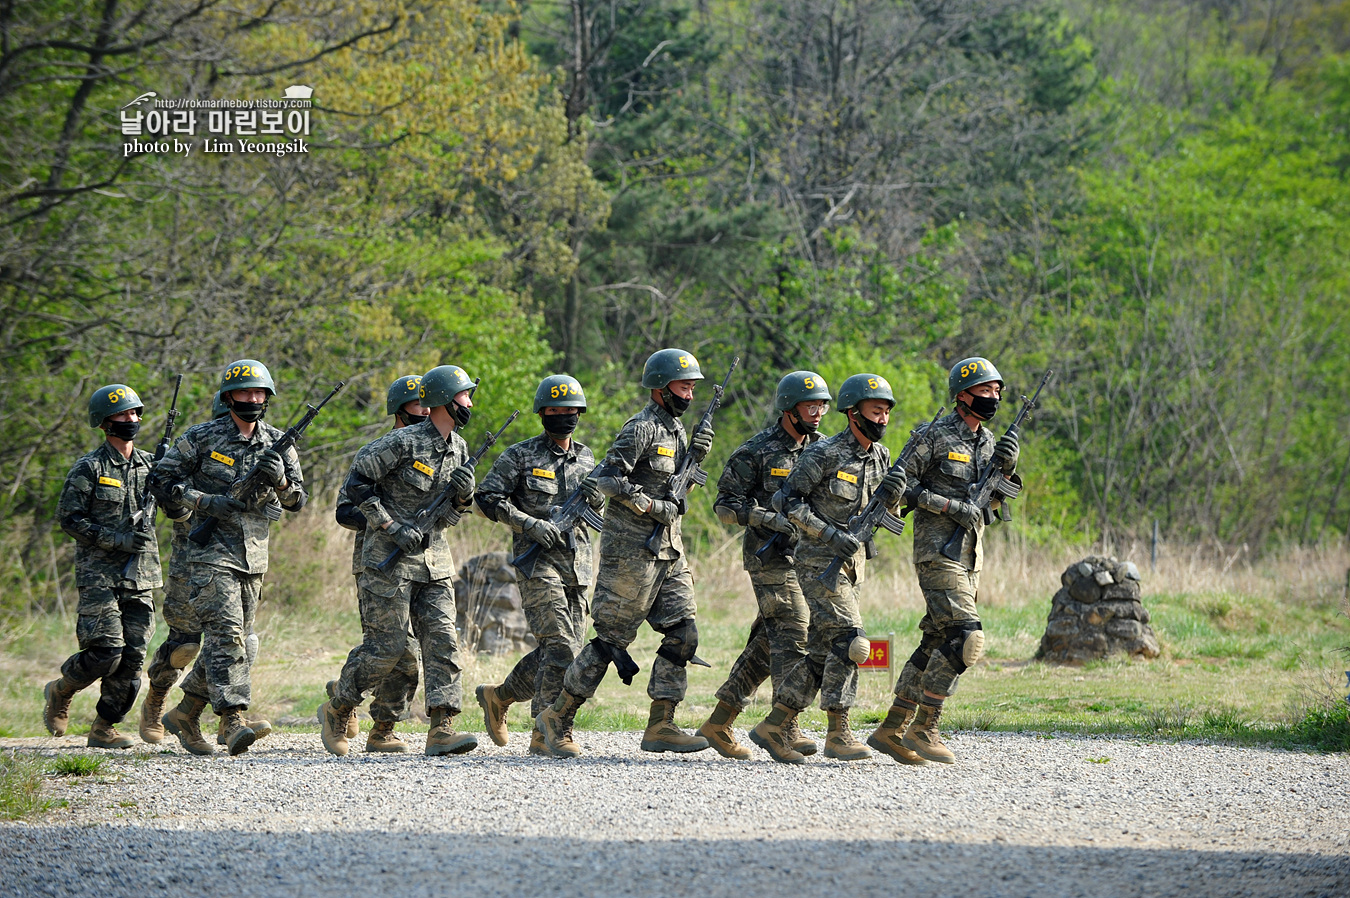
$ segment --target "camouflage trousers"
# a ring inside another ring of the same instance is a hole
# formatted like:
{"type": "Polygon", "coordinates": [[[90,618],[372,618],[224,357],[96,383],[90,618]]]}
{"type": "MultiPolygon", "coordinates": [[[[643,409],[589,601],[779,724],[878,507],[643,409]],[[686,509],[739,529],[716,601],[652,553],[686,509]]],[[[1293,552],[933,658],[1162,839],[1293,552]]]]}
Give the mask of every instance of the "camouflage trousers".
{"type": "MultiPolygon", "coordinates": [[[[645,620],[654,630],[663,633],[662,646],[678,650],[684,643],[686,629],[682,624],[695,618],[696,608],[692,577],[682,557],[671,560],[655,560],[640,546],[626,554],[601,554],[592,608],[592,617],[598,640],[623,651],[635,640],[639,626],[645,620]]],[[[610,662],[607,649],[599,647],[594,640],[586,644],[565,673],[564,688],[573,695],[585,698],[592,697],[604,677],[610,662]]],[[[687,687],[687,667],[658,654],[653,663],[647,692],[653,700],[683,701],[687,687]]]]}
{"type": "Polygon", "coordinates": [[[202,628],[191,608],[189,586],[186,576],[171,575],[166,579],[162,609],[164,618],[169,630],[166,640],[157,649],[146,670],[147,678],[152,686],[166,691],[177,683],[181,670],[173,666],[171,659],[173,652],[184,645],[193,644],[200,645],[202,628]]]}
{"type": "Polygon", "coordinates": [[[358,577],[359,601],[364,641],[350,652],[336,686],[336,702],[353,707],[360,705],[368,693],[374,692],[383,709],[406,716],[406,707],[411,701],[410,689],[415,692],[415,669],[409,684],[408,666],[410,659],[415,667],[416,652],[419,647],[425,681],[425,699],[427,710],[444,708],[457,715],[462,707],[461,656],[455,624],[455,598],[451,579],[424,582],[389,577],[368,570],[358,577]]]}
{"type": "Polygon", "coordinates": [[[806,601],[794,571],[788,571],[785,581],[775,575],[770,583],[751,575],[759,612],[751,628],[745,648],[733,664],[726,680],[716,692],[718,700],[738,709],[743,709],[766,678],[771,680],[774,702],[780,701],[780,693],[786,673],[806,656],[808,613],[806,601]]]}
{"type": "Polygon", "coordinates": [[[936,695],[949,696],[957,690],[962,665],[952,661],[960,658],[959,642],[953,643],[953,633],[946,631],[962,623],[979,623],[977,604],[979,571],[969,571],[962,564],[942,558],[916,565],[920,587],[925,599],[926,612],[919,624],[922,636],[919,646],[907,661],[896,683],[895,694],[900,698],[917,703],[925,690],[936,695]]]}
{"type": "Polygon", "coordinates": [[[251,702],[251,668],[257,653],[249,650],[263,579],[262,574],[248,574],[204,563],[194,563],[189,565],[188,578],[191,611],[202,625],[202,648],[192,669],[180,685],[184,693],[210,702],[217,715],[231,709],[246,709],[251,702]]]}
{"type": "Polygon", "coordinates": [[[524,614],[538,645],[518,661],[506,678],[497,693],[514,702],[531,701],[531,715],[536,716],[556,699],[563,686],[564,675],[580,650],[585,631],[585,588],[578,585],[574,573],[569,570],[561,572],[549,565],[537,564],[533,576],[519,582],[524,614]]]}
{"type": "Polygon", "coordinates": [[[858,667],[847,655],[847,646],[854,636],[854,630],[862,626],[857,590],[846,571],[838,578],[839,592],[832,592],[816,578],[826,564],[817,567],[798,561],[798,575],[809,612],[806,656],[785,675],[780,691],[782,703],[797,710],[806,709],[819,691],[821,709],[829,711],[845,710],[852,707],[856,699],[858,667]]]}
{"type": "Polygon", "coordinates": [[[101,694],[96,709],[99,716],[111,723],[121,722],[133,705],[140,687],[140,674],[155,627],[152,591],[99,586],[79,587],[76,634],[80,651],[68,658],[61,667],[62,676],[80,690],[101,679],[101,694]]]}

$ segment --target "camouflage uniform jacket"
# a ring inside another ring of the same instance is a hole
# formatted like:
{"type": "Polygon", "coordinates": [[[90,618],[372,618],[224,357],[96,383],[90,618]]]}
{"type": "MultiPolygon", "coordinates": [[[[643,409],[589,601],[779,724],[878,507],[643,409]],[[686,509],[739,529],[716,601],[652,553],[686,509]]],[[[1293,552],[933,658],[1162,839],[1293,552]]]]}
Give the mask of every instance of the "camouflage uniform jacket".
{"type": "MultiPolygon", "coordinates": [[[[344,500],[355,504],[366,519],[366,529],[362,541],[362,567],[372,570],[398,548],[395,541],[382,527],[388,522],[409,523],[446,488],[452,472],[465,463],[469,454],[465,441],[454,430],[444,439],[431,420],[394,430],[359,450],[342,490],[344,500]]],[[[451,579],[457,571],[445,532],[446,524],[442,521],[435,523],[419,551],[405,552],[384,576],[421,582],[451,579]]],[[[469,503],[453,503],[456,510],[465,510],[469,503]]]]}
{"type": "MultiPolygon", "coordinates": [[[[878,441],[865,451],[849,427],[834,436],[821,440],[804,451],[775,499],[776,504],[803,532],[794,557],[799,563],[823,569],[835,556],[833,550],[820,537],[827,524],[845,530],[850,519],[866,505],[890,466],[889,450],[878,441]]],[[[855,583],[862,582],[865,552],[860,549],[852,559],[855,583]]],[[[890,510],[898,505],[898,496],[890,510]]]]}
{"type": "MultiPolygon", "coordinates": [[[[949,499],[966,501],[969,489],[990,462],[996,440],[993,434],[982,424],[974,433],[956,412],[952,412],[930,425],[922,426],[910,440],[916,447],[906,467],[908,481],[907,498],[916,505],[914,529],[914,562],[918,564],[941,558],[940,549],[960,526],[951,516],[941,513],[949,499]]],[[[962,559],[969,570],[981,570],[983,549],[981,536],[986,525],[981,521],[963,538],[962,559]]]]}
{"type": "MultiPolygon", "coordinates": [[[[155,466],[155,493],[162,503],[182,505],[195,510],[203,496],[226,493],[236,479],[245,477],[266,450],[285,432],[259,420],[250,438],[244,438],[231,416],[227,415],[193,426],[183,433],[155,466]]],[[[269,518],[263,513],[261,503],[220,520],[206,546],[199,546],[191,540],[186,540],[186,562],[208,564],[254,575],[268,571],[269,518]]],[[[282,455],[288,484],[285,491],[263,491],[263,503],[278,499],[284,509],[294,512],[300,510],[307,500],[297,453],[292,448],[282,455]]],[[[198,526],[208,517],[197,509],[189,521],[189,530],[198,526]]]]}
{"type": "MultiPolygon", "coordinates": [[[[787,479],[805,449],[822,438],[818,433],[806,434],[802,443],[798,444],[778,421],[750,438],[732,453],[719,479],[715,506],[728,508],[736,512],[738,522],[746,528],[743,540],[743,563],[745,570],[752,573],[783,574],[792,569],[791,563],[779,552],[771,550],[761,558],[754,554],[774,535],[774,531],[747,525],[750,509],[757,507],[770,511],[772,497],[787,479]]],[[[790,551],[796,540],[795,536],[787,537],[780,544],[790,551]]]]}
{"type": "Polygon", "coordinates": [[[129,525],[129,517],[139,510],[152,463],[150,454],[134,447],[130,459],[126,459],[105,440],[98,448],[80,458],[68,474],[60,495],[57,515],[61,528],[77,542],[76,561],[76,585],[147,589],[163,585],[157,544],[152,543],[138,555],[129,579],[124,580],[121,574],[129,556],[119,551],[100,548],[98,542],[101,535],[129,525]]]}
{"type": "MultiPolygon", "coordinates": [[[[535,544],[523,531],[527,518],[548,519],[553,508],[563,502],[596,466],[592,450],[574,439],[565,451],[545,433],[512,445],[495,462],[476,494],[478,506],[491,518],[508,526],[513,531],[512,556],[518,556],[535,544]]],[[[541,553],[541,559],[557,570],[572,570],[579,585],[585,587],[591,583],[593,560],[589,531],[584,525],[578,525],[572,529],[576,547],[574,552],[564,544],[541,553]]]]}
{"type": "MultiPolygon", "coordinates": [[[[679,421],[654,402],[650,402],[625,423],[601,464],[603,473],[597,477],[602,492],[611,498],[606,510],[601,551],[611,553],[643,552],[643,557],[651,558],[643,546],[658,522],[649,515],[638,511],[634,499],[640,493],[651,499],[667,499],[669,481],[687,451],[685,433],[679,421]]],[[[656,560],[672,560],[684,556],[680,521],[679,517],[665,529],[656,560]]]]}

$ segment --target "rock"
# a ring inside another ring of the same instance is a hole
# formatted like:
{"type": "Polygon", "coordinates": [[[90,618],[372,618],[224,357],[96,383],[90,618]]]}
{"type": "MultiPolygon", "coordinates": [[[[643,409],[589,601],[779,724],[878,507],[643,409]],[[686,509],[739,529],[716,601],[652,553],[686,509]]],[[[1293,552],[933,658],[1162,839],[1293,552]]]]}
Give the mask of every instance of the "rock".
{"type": "Polygon", "coordinates": [[[1061,576],[1062,588],[1056,592],[1037,657],[1055,663],[1079,664],[1117,654],[1143,659],[1153,658],[1161,654],[1158,642],[1148,625],[1151,617],[1140,601],[1141,585],[1137,568],[1131,563],[1094,555],[1068,567],[1061,576]]]}
{"type": "Polygon", "coordinates": [[[516,569],[509,564],[509,555],[502,551],[475,556],[466,561],[457,574],[454,584],[456,599],[456,623],[463,649],[494,654],[523,653],[531,650],[537,643],[530,631],[523,611],[516,569]]]}

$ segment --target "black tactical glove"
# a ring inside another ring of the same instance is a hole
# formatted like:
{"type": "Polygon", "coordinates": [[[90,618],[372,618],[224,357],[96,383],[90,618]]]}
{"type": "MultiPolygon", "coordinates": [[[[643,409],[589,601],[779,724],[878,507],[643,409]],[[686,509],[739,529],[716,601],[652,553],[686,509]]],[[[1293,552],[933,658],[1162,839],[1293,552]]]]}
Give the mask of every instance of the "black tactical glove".
{"type": "Polygon", "coordinates": [[[464,463],[450,474],[450,483],[454,485],[457,497],[462,502],[471,498],[476,487],[474,467],[464,463]]]}
{"type": "Polygon", "coordinates": [[[972,530],[982,518],[981,512],[975,504],[952,499],[945,512],[948,516],[952,518],[966,530],[972,530]]]}
{"type": "Polygon", "coordinates": [[[1019,442],[1016,432],[1010,428],[997,442],[993,452],[992,461],[1005,475],[1009,475],[1014,471],[1020,455],[1019,442]]]}
{"type": "Polygon", "coordinates": [[[112,550],[129,554],[137,554],[155,543],[153,532],[141,530],[125,530],[107,531],[100,535],[99,545],[106,550],[112,550]]]}
{"type": "Polygon", "coordinates": [[[270,486],[274,488],[280,488],[286,480],[284,461],[279,453],[272,449],[267,449],[260,457],[258,463],[259,476],[270,486]]]}
{"type": "Polygon", "coordinates": [[[702,462],[707,455],[711,447],[714,433],[711,427],[707,427],[694,435],[691,439],[689,448],[694,457],[697,462],[702,462]]]}
{"type": "Polygon", "coordinates": [[[752,526],[789,535],[795,534],[795,528],[791,521],[784,515],[773,510],[755,506],[748,512],[748,523],[752,526]]]}
{"type": "Polygon", "coordinates": [[[856,555],[861,547],[861,543],[847,531],[836,528],[828,524],[821,536],[822,541],[826,543],[838,557],[849,559],[856,555]]]}
{"type": "Polygon", "coordinates": [[[605,497],[599,487],[598,482],[594,479],[589,477],[582,480],[580,484],[580,488],[585,499],[592,508],[598,509],[604,506],[605,497]]]}
{"type": "Polygon", "coordinates": [[[897,501],[903,496],[906,486],[906,476],[903,470],[892,469],[881,479],[879,487],[889,493],[891,499],[897,501]]]}
{"type": "Polygon", "coordinates": [[[551,521],[535,518],[523,528],[523,532],[544,549],[552,549],[564,540],[561,532],[551,521]]]}
{"type": "Polygon", "coordinates": [[[668,500],[654,499],[647,513],[659,523],[668,526],[674,523],[680,516],[680,503],[668,500]]]}
{"type": "Polygon", "coordinates": [[[213,518],[225,518],[243,511],[247,506],[242,502],[223,494],[207,494],[198,499],[197,508],[213,518]]]}
{"type": "Polygon", "coordinates": [[[424,538],[423,533],[416,527],[395,521],[385,531],[396,543],[401,550],[406,553],[412,553],[420,548],[424,538]]]}

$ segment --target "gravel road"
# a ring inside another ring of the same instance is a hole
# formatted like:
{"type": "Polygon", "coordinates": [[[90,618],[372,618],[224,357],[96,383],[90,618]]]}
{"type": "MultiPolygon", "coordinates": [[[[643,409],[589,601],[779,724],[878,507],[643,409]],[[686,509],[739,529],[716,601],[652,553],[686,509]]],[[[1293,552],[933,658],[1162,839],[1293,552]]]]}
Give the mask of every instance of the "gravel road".
{"type": "MultiPolygon", "coordinates": [[[[801,767],[724,760],[709,751],[685,756],[643,754],[636,733],[581,733],[586,758],[576,761],[531,758],[523,734],[512,733],[512,745],[447,759],[424,758],[419,735],[405,736],[419,754],[334,758],[323,754],[317,735],[274,735],[240,758],[195,759],[179,751],[138,757],[110,753],[113,774],[100,780],[54,779],[50,789],[71,804],[33,822],[0,824],[0,894],[142,896],[159,894],[440,896],[473,894],[699,896],[796,895],[901,896],[1350,896],[1350,757],[1196,744],[1162,744],[1123,739],[1013,734],[955,734],[950,740],[961,764],[908,769],[883,758],[851,765],[815,758],[801,767]]],[[[0,739],[0,748],[84,751],[81,739],[0,739]]]]}

